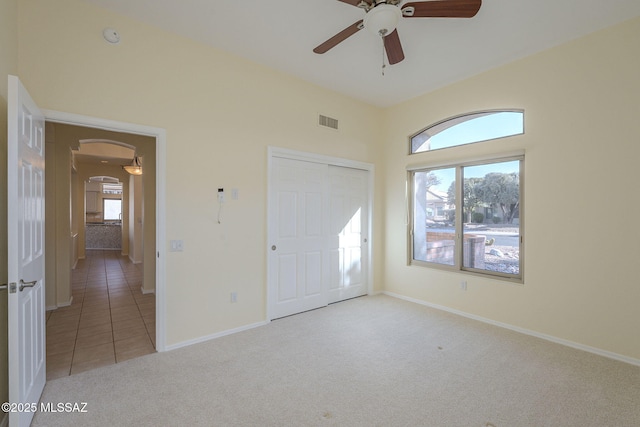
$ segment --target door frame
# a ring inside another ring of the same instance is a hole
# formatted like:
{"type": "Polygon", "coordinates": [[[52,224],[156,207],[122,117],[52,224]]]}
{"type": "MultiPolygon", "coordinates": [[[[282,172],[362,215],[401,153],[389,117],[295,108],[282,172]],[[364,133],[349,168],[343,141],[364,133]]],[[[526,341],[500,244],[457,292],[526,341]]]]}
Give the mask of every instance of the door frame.
{"type": "Polygon", "coordinates": [[[154,137],[156,141],[156,250],[156,281],[155,285],[156,303],[156,351],[161,352],[167,351],[166,342],[166,287],[165,276],[166,266],[164,246],[166,239],[166,129],[116,121],[58,111],[42,109],[46,121],[57,123],[140,135],[154,137]]]}
{"type": "Polygon", "coordinates": [[[267,322],[272,321],[272,316],[270,304],[270,295],[271,289],[269,281],[271,271],[271,267],[269,261],[269,255],[271,243],[275,237],[270,225],[271,200],[273,160],[274,157],[290,159],[341,167],[363,170],[368,171],[368,231],[367,276],[368,281],[367,286],[367,295],[373,294],[373,264],[372,262],[375,242],[373,230],[374,187],[375,175],[375,166],[369,163],[342,158],[295,150],[271,146],[267,146],[267,213],[266,217],[267,231],[267,238],[265,246],[265,260],[267,268],[266,285],[266,318],[267,322]]]}

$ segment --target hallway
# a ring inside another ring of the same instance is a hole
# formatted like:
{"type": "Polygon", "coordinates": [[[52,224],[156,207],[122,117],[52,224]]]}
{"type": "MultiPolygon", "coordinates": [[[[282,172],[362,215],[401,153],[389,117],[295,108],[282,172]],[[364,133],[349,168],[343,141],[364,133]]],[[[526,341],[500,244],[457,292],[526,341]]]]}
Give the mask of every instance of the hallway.
{"type": "Polygon", "coordinates": [[[72,290],[73,300],[71,305],[47,312],[46,320],[47,334],[47,380],[49,380],[116,363],[155,352],[155,295],[141,293],[142,277],[142,264],[134,264],[126,257],[120,256],[119,251],[86,250],[86,259],[79,261],[77,267],[72,272],[72,290]]]}

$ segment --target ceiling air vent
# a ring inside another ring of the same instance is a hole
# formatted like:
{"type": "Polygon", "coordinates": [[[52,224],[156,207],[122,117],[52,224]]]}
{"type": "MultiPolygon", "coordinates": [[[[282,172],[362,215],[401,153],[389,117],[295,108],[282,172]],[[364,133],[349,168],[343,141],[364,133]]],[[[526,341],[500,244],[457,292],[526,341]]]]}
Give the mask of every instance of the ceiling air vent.
{"type": "Polygon", "coordinates": [[[321,114],[320,113],[318,122],[319,126],[331,128],[331,129],[338,130],[338,120],[321,114]]]}

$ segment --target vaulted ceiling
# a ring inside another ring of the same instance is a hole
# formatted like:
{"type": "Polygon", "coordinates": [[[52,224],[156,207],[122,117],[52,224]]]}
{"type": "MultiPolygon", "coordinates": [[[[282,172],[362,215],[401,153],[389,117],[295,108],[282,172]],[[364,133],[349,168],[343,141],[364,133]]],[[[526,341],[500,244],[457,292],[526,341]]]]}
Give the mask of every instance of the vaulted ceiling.
{"type": "MultiPolygon", "coordinates": [[[[429,18],[401,19],[398,29],[406,60],[394,65],[387,65],[382,76],[383,48],[381,39],[366,31],[360,31],[323,55],[314,53],[313,48],[365,16],[364,10],[338,0],[85,0],[85,1],[193,39],[377,106],[390,106],[501,65],[640,15],[640,0],[484,0],[478,14],[471,19],[429,18]]],[[[127,34],[121,34],[122,42],[126,44],[127,34]]]]}

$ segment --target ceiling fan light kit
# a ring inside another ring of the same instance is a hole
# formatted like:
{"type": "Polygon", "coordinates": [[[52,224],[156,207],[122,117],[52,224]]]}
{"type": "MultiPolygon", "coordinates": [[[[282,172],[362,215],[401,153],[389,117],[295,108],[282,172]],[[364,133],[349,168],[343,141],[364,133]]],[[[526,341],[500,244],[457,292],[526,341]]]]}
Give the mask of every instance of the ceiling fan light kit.
{"type": "Polygon", "coordinates": [[[401,18],[471,18],[476,15],[482,5],[482,0],[431,0],[419,2],[408,2],[401,6],[401,0],[337,0],[365,10],[363,21],[358,21],[316,47],[313,51],[318,54],[323,54],[351,36],[363,28],[375,35],[383,38],[384,48],[391,65],[396,64],[405,59],[397,28],[401,18]]]}
{"type": "Polygon", "coordinates": [[[364,20],[364,27],[372,34],[383,37],[391,33],[395,30],[402,15],[400,10],[397,6],[393,6],[385,3],[380,3],[368,12],[366,14],[364,20]]]}

